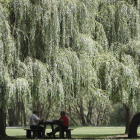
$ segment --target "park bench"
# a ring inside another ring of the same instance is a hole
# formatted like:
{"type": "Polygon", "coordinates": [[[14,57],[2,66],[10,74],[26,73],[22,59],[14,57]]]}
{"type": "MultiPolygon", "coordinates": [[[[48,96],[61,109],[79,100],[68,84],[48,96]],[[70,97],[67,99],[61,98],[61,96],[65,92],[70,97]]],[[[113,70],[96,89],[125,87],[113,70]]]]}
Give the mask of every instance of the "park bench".
{"type": "Polygon", "coordinates": [[[71,130],[74,130],[72,129],[66,129],[68,130],[64,130],[62,134],[63,139],[64,137],[64,132],[66,132],[66,138],[70,139],[71,137],[71,130]]]}
{"type": "Polygon", "coordinates": [[[33,132],[33,138],[37,138],[36,137],[38,138],[38,133],[39,129],[23,129],[26,130],[26,138],[31,138],[31,132],[33,132]]]}

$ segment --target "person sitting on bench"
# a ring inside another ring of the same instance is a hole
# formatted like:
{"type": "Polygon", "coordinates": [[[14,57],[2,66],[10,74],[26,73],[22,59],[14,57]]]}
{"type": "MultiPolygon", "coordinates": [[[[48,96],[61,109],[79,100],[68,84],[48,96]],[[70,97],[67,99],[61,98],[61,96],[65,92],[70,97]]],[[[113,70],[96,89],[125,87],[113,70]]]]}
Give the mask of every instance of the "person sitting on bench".
{"type": "Polygon", "coordinates": [[[30,118],[30,128],[33,129],[39,129],[38,133],[38,137],[41,138],[42,137],[41,132],[43,132],[43,127],[42,127],[38,125],[40,123],[38,122],[44,121],[44,119],[40,119],[38,116],[39,111],[35,110],[34,109],[33,113],[30,118]]]}
{"type": "MultiPolygon", "coordinates": [[[[59,121],[61,122],[61,127],[62,131],[67,130],[69,126],[69,121],[67,117],[66,115],[65,117],[65,111],[61,111],[60,114],[61,117],[60,117],[59,121]]],[[[59,132],[59,127],[56,127],[54,131],[54,133],[59,132]]],[[[48,137],[49,136],[53,135],[52,131],[51,133],[47,133],[48,137]]],[[[54,120],[57,121],[58,121],[58,120],[54,120]]]]}

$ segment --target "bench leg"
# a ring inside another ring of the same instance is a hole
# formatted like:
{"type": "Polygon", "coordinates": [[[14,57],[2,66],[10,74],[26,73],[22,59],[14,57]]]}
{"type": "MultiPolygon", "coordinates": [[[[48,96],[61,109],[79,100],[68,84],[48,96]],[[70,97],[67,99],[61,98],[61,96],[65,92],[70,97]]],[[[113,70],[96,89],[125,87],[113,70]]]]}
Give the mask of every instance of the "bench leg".
{"type": "Polygon", "coordinates": [[[71,136],[71,131],[66,131],[66,138],[69,138],[70,140],[71,136]]]}
{"type": "Polygon", "coordinates": [[[31,138],[31,131],[29,130],[26,131],[26,136],[27,138],[31,138]]]}
{"type": "Polygon", "coordinates": [[[33,131],[33,138],[38,138],[38,131],[33,131]]]}
{"type": "Polygon", "coordinates": [[[61,134],[59,132],[59,138],[62,138],[63,140],[64,136],[64,131],[62,131],[61,134]]]}
{"type": "Polygon", "coordinates": [[[64,138],[64,131],[62,131],[62,138],[64,138]]]}

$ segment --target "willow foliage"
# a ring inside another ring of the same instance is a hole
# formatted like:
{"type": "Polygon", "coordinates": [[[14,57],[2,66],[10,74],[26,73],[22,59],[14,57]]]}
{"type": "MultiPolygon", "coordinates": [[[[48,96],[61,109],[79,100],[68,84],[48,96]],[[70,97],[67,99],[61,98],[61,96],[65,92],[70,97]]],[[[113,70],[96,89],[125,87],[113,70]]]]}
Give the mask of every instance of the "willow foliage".
{"type": "Polygon", "coordinates": [[[105,8],[107,9],[102,9],[100,12],[100,16],[99,20],[103,25],[104,26],[107,37],[110,43],[115,42],[119,42],[124,44],[128,43],[128,42],[130,38],[134,38],[139,37],[139,14],[137,10],[131,5],[124,1],[120,1],[113,5],[109,5],[105,8]]]}
{"type": "Polygon", "coordinates": [[[14,42],[10,33],[10,27],[8,21],[8,16],[7,12],[8,13],[7,9],[4,9],[1,3],[0,5],[0,51],[1,49],[0,54],[0,84],[1,82],[0,87],[0,92],[1,90],[0,99],[1,100],[0,105],[4,107],[4,106],[7,102],[8,96],[9,98],[10,86],[10,82],[11,84],[10,77],[8,71],[8,64],[10,64],[14,59],[12,55],[14,55],[15,48],[14,46],[14,42]]]}
{"type": "Polygon", "coordinates": [[[12,38],[9,24],[8,19],[8,13],[7,9],[3,8],[3,7],[0,3],[0,32],[1,30],[0,35],[0,39],[1,55],[1,59],[3,62],[4,63],[8,63],[12,62],[14,53],[15,49],[14,44],[14,42],[12,38]]]}
{"type": "Polygon", "coordinates": [[[127,55],[124,55],[122,58],[121,71],[121,75],[120,79],[121,85],[120,92],[122,92],[122,100],[124,103],[131,104],[132,101],[134,104],[134,99],[136,100],[138,94],[139,88],[139,74],[137,69],[137,65],[134,64],[134,61],[132,57],[127,55]]]}
{"type": "Polygon", "coordinates": [[[139,62],[140,54],[140,42],[136,40],[130,40],[128,44],[126,44],[125,49],[125,53],[133,57],[134,59],[135,64],[139,66],[139,64],[140,60],[139,62]]]}
{"type": "Polygon", "coordinates": [[[138,94],[139,84],[139,10],[132,1],[112,0],[40,0],[8,0],[6,1],[0,0],[0,74],[1,88],[0,92],[1,98],[1,102],[5,97],[5,105],[7,97],[14,97],[18,100],[27,99],[44,103],[48,100],[52,100],[54,102],[58,100],[62,103],[67,99],[68,102],[79,100],[81,95],[82,95],[83,100],[85,96],[87,100],[94,99],[102,101],[110,99],[114,100],[115,102],[120,101],[123,103],[130,104],[127,102],[137,101],[135,99],[140,95],[138,94]]]}

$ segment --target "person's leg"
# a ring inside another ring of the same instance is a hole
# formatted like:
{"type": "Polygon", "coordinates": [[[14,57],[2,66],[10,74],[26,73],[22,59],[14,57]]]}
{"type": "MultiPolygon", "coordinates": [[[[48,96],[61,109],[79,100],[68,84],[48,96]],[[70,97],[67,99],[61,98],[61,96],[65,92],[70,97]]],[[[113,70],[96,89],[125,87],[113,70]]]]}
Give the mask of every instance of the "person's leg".
{"type": "Polygon", "coordinates": [[[64,125],[61,125],[61,128],[63,131],[68,129],[68,127],[64,125]]]}
{"type": "MultiPolygon", "coordinates": [[[[54,129],[54,133],[58,132],[59,131],[59,127],[57,127],[54,129]]],[[[46,134],[49,136],[53,135],[53,133],[51,132],[46,134]]]]}
{"type": "Polygon", "coordinates": [[[40,125],[41,133],[43,134],[44,127],[41,127],[40,125]]]}
{"type": "Polygon", "coordinates": [[[54,131],[56,134],[59,130],[59,127],[56,127],[54,131]]]}
{"type": "MultiPolygon", "coordinates": [[[[67,126],[61,125],[62,132],[63,131],[67,129],[69,128],[67,126]]],[[[56,127],[54,131],[54,133],[58,132],[59,132],[59,127],[56,127]]],[[[49,136],[51,136],[53,133],[51,132],[46,134],[49,136]]]]}
{"type": "Polygon", "coordinates": [[[38,126],[39,132],[39,137],[42,137],[43,133],[43,129],[45,129],[41,126],[38,126]]]}

